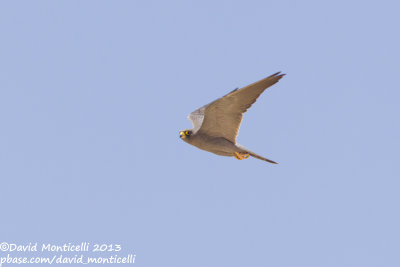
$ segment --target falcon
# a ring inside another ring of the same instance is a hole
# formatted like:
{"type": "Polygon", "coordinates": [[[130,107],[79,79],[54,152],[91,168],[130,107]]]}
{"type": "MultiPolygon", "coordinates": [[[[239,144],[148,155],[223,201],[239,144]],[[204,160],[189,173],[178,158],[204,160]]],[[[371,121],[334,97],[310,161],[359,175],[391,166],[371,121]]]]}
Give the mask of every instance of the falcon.
{"type": "Polygon", "coordinates": [[[250,156],[270,163],[277,164],[276,162],[261,156],[249,150],[236,142],[236,141],[243,115],[266,89],[278,82],[285,75],[278,72],[270,76],[240,89],[236,89],[224,96],[200,108],[189,114],[188,119],[193,123],[193,129],[180,130],[180,138],[184,141],[200,149],[211,152],[218,155],[225,156],[233,156],[239,160],[246,159],[250,156]]]}

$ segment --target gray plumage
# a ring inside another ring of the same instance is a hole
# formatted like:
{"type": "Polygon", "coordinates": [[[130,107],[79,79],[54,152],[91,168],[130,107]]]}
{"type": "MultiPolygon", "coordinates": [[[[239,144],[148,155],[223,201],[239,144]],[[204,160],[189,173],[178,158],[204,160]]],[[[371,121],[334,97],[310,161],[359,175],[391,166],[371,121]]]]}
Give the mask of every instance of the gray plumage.
{"type": "Polygon", "coordinates": [[[224,96],[196,110],[187,117],[193,123],[193,129],[181,131],[180,136],[184,141],[201,149],[223,156],[234,156],[239,159],[243,158],[239,155],[249,155],[262,160],[272,163],[277,163],[259,155],[236,143],[236,138],[238,134],[243,115],[266,89],[279,81],[285,75],[278,72],[266,78],[254,83],[240,89],[236,89],[224,96]]]}

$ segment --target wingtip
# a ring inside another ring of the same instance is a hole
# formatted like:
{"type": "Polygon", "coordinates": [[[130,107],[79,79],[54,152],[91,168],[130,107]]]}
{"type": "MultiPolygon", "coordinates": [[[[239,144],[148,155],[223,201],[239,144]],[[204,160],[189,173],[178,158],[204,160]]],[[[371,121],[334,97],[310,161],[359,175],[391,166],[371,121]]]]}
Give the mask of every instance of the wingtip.
{"type": "Polygon", "coordinates": [[[283,73],[281,75],[281,71],[280,71],[276,73],[271,75],[270,77],[280,77],[280,78],[286,75],[287,74],[283,73]]]}

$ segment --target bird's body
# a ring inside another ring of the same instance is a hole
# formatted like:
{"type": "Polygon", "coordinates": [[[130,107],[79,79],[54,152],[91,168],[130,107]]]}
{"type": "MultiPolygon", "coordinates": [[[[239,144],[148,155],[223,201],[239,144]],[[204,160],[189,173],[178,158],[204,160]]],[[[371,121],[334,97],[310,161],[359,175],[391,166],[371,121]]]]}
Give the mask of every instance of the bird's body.
{"type": "Polygon", "coordinates": [[[194,128],[191,130],[185,130],[180,132],[180,136],[184,141],[201,149],[207,151],[223,156],[234,156],[238,159],[244,159],[250,156],[272,163],[276,163],[257,154],[236,143],[236,139],[242,119],[242,114],[247,111],[256,100],[261,93],[270,86],[274,84],[285,75],[277,73],[264,79],[245,87],[240,90],[236,89],[221,98],[214,101],[209,104],[202,107],[191,113],[188,117],[192,122],[194,128]]]}
{"type": "Polygon", "coordinates": [[[234,152],[246,152],[244,151],[239,151],[242,150],[238,148],[235,144],[228,140],[222,137],[218,137],[210,136],[206,134],[200,132],[200,133],[194,135],[188,138],[185,138],[185,141],[203,150],[211,152],[218,155],[225,156],[234,156],[234,152]]]}

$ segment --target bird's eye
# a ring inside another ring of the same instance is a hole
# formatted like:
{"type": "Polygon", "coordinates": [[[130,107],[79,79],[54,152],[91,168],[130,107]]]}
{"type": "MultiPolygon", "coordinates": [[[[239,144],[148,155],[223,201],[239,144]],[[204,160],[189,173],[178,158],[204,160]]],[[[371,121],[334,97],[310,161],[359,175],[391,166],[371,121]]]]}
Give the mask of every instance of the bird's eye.
{"type": "Polygon", "coordinates": [[[190,135],[188,130],[187,132],[186,130],[185,135],[189,136],[190,135]]]}

